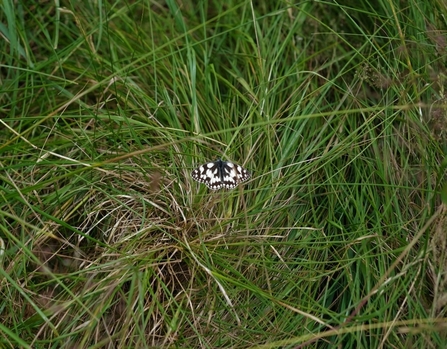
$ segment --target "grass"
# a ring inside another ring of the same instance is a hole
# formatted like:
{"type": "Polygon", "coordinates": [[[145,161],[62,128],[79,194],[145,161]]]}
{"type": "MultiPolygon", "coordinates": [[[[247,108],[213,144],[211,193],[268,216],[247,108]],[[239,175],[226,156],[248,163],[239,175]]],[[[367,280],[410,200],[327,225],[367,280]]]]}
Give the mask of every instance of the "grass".
{"type": "Polygon", "coordinates": [[[342,2],[145,2],[69,2],[60,7],[52,1],[35,5],[7,0],[1,3],[0,215],[0,348],[51,348],[317,348],[440,348],[446,346],[446,210],[440,194],[445,194],[446,115],[445,100],[446,9],[442,2],[379,2],[375,4],[342,2]],[[219,158],[235,161],[250,170],[252,178],[235,190],[212,192],[189,176],[196,165],[219,158]]]}

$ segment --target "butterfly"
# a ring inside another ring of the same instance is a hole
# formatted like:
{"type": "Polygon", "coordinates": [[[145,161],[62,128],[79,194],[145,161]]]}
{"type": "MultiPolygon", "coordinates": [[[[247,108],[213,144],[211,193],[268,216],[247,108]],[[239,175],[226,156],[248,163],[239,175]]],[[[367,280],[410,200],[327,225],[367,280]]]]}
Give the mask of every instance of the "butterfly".
{"type": "Polygon", "coordinates": [[[251,175],[248,171],[241,166],[236,164],[219,159],[216,161],[206,163],[193,170],[191,174],[192,178],[197,181],[204,184],[209,188],[213,190],[217,190],[222,188],[231,189],[235,188],[239,184],[249,179],[251,175]]]}

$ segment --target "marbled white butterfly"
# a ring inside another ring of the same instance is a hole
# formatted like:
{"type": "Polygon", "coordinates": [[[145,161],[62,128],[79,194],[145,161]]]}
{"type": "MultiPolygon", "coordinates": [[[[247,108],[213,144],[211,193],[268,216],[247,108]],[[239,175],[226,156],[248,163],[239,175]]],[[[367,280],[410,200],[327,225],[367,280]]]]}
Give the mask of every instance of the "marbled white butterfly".
{"type": "Polygon", "coordinates": [[[249,179],[251,175],[248,171],[239,165],[217,159],[217,161],[204,164],[192,171],[191,175],[193,179],[204,184],[209,188],[213,190],[217,190],[222,188],[231,189],[235,188],[240,183],[249,179]]]}

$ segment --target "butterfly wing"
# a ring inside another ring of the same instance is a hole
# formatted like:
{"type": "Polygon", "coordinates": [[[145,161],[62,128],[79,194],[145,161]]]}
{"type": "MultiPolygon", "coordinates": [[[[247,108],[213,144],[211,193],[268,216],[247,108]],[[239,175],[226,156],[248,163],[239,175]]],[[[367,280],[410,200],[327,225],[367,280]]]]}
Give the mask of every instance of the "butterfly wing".
{"type": "Polygon", "coordinates": [[[205,184],[209,188],[213,190],[217,190],[223,187],[220,174],[219,168],[219,164],[215,162],[210,162],[200,166],[192,171],[191,175],[193,179],[199,182],[205,184]]]}
{"type": "Polygon", "coordinates": [[[230,162],[222,162],[222,174],[221,176],[223,187],[227,189],[232,189],[242,182],[248,180],[250,177],[250,173],[240,165],[234,164],[230,162]]]}

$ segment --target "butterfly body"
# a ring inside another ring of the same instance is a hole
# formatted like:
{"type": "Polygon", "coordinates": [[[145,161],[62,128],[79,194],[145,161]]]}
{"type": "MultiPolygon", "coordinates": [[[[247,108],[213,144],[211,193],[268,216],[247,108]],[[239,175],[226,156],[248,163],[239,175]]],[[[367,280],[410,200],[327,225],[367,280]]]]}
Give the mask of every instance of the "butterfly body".
{"type": "Polygon", "coordinates": [[[217,190],[223,188],[232,189],[242,182],[248,180],[250,177],[250,173],[240,165],[218,159],[217,161],[206,163],[193,170],[191,174],[192,178],[197,181],[204,184],[209,188],[213,190],[217,190]]]}

